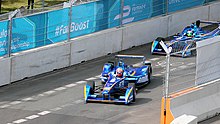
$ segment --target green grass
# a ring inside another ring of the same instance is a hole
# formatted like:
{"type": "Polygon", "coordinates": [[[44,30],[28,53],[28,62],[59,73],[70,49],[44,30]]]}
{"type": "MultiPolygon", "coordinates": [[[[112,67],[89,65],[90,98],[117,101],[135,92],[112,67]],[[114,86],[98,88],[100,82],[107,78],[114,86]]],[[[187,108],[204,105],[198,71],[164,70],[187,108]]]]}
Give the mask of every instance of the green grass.
{"type": "MultiPolygon", "coordinates": [[[[1,13],[5,13],[8,12],[13,11],[21,7],[22,6],[23,6],[27,7],[28,5],[28,0],[1,0],[3,1],[2,4],[1,13]]],[[[66,0],[44,0],[45,2],[45,7],[51,6],[62,3],[68,1],[66,0]]],[[[42,6],[42,0],[35,0],[34,8],[41,8],[42,6]]]]}

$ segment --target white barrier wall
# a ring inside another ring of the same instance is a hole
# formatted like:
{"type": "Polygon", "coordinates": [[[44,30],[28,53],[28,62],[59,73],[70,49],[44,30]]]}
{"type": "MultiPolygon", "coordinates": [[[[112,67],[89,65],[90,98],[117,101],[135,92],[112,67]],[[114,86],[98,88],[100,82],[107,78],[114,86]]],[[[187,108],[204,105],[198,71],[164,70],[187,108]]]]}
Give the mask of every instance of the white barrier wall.
{"type": "Polygon", "coordinates": [[[209,20],[218,21],[220,21],[220,13],[219,15],[220,9],[220,2],[216,3],[210,4],[210,9],[209,16],[209,20]]]}
{"type": "Polygon", "coordinates": [[[191,24],[191,23],[196,21],[197,20],[208,20],[209,10],[209,6],[201,6],[203,7],[199,7],[192,9],[183,11],[175,13],[171,15],[169,15],[169,25],[168,36],[172,35],[179,32],[183,30],[184,26],[185,28],[186,26],[191,24]]]}
{"type": "Polygon", "coordinates": [[[184,114],[196,116],[198,119],[198,121],[201,121],[214,116],[218,113],[220,113],[220,81],[216,81],[218,82],[211,84],[207,86],[204,86],[198,87],[199,89],[177,97],[173,98],[171,98],[170,103],[170,109],[174,117],[175,118],[176,118],[184,114]]]}
{"type": "Polygon", "coordinates": [[[197,50],[196,63],[196,83],[197,85],[205,83],[216,79],[220,78],[220,49],[219,51],[220,45],[220,36],[216,36],[216,37],[204,40],[196,43],[197,50]]]}
{"type": "Polygon", "coordinates": [[[23,78],[28,77],[34,76],[40,74],[47,72],[52,71],[55,69],[58,69],[69,66],[70,60],[69,61],[70,55],[70,45],[65,43],[57,43],[59,44],[54,44],[43,47],[28,51],[23,52],[16,54],[11,59],[12,63],[11,68],[12,68],[11,79],[12,82],[23,79],[23,78]]]}
{"type": "Polygon", "coordinates": [[[114,53],[120,51],[121,51],[121,44],[122,40],[121,35],[122,37],[122,31],[121,29],[113,28],[114,29],[107,30],[93,34],[85,36],[85,37],[76,38],[71,40],[71,65],[73,65],[79,63],[83,61],[91,60],[92,59],[106,55],[109,53],[114,53]]]}
{"type": "Polygon", "coordinates": [[[11,59],[9,58],[2,58],[4,59],[0,59],[0,70],[1,68],[0,75],[0,86],[5,85],[10,83],[11,68],[11,59]]]}
{"type": "Polygon", "coordinates": [[[136,46],[152,42],[156,37],[165,37],[167,36],[168,26],[168,21],[167,17],[163,16],[165,17],[153,18],[149,20],[139,22],[130,24],[124,27],[123,29],[123,33],[122,50],[124,50],[130,48],[133,46],[136,46]]]}
{"type": "Polygon", "coordinates": [[[186,114],[182,115],[171,122],[171,124],[197,124],[197,117],[191,115],[187,115],[186,114]]]}

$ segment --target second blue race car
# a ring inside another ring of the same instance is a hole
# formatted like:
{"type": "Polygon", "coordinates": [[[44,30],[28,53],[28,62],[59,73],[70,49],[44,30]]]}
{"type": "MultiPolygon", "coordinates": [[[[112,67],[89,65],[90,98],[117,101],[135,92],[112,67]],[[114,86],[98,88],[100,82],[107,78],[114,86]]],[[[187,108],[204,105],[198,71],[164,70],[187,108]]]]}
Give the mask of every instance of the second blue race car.
{"type": "Polygon", "coordinates": [[[160,44],[160,42],[164,42],[168,49],[170,47],[172,48],[171,55],[174,55],[183,57],[187,57],[192,55],[196,55],[196,50],[194,49],[192,49],[196,47],[196,42],[213,37],[220,35],[220,22],[202,21],[199,20],[194,23],[193,23],[185,28],[184,29],[181,33],[167,38],[163,38],[159,37],[152,43],[151,52],[153,54],[166,54],[165,51],[160,44]],[[204,29],[200,27],[200,23],[202,23],[210,25],[217,25],[217,27],[210,31],[211,30],[204,30],[204,29]]]}

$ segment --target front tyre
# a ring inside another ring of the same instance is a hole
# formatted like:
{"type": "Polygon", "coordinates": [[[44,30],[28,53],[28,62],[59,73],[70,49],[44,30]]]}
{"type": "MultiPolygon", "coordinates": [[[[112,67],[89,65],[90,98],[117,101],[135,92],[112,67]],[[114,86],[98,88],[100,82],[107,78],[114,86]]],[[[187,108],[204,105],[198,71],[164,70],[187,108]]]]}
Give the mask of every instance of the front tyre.
{"type": "Polygon", "coordinates": [[[135,83],[130,83],[129,82],[128,87],[133,87],[133,98],[132,102],[135,102],[136,100],[136,90],[135,83]]]}
{"type": "Polygon", "coordinates": [[[94,94],[95,88],[95,81],[91,81],[87,82],[87,86],[88,84],[91,88],[90,89],[90,94],[94,94]]]}

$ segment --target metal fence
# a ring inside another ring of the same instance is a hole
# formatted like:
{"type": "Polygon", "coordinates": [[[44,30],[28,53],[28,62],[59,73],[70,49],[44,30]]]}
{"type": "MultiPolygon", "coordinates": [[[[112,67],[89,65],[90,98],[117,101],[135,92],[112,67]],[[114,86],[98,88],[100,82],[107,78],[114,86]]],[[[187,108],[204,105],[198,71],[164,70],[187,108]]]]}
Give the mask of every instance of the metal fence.
{"type": "Polygon", "coordinates": [[[165,98],[169,97],[170,94],[173,93],[177,92],[190,88],[208,83],[213,82],[216,80],[220,79],[220,50],[219,52],[220,44],[220,36],[216,36],[216,37],[196,42],[196,47],[188,50],[195,50],[197,54],[184,58],[178,56],[180,55],[178,55],[180,51],[175,53],[169,54],[167,54],[166,59],[162,62],[164,62],[164,70],[165,71],[161,72],[165,74],[164,85],[164,94],[165,98]]]}
{"type": "MultiPolygon", "coordinates": [[[[16,9],[20,11],[20,15],[18,16],[26,16],[40,13],[49,11],[54,10],[62,9],[63,8],[65,3],[68,3],[69,0],[66,0],[66,2],[50,6],[48,6],[46,2],[43,2],[46,0],[42,0],[38,1],[33,4],[32,3],[28,6],[29,5],[25,6],[22,6],[19,8],[16,9]],[[42,7],[36,7],[36,5],[40,6],[39,5],[42,7]],[[33,5],[33,9],[31,8],[33,5]]],[[[75,5],[83,4],[88,2],[97,1],[95,0],[75,0],[75,4],[74,2],[75,5]]],[[[13,12],[7,12],[9,13],[0,14],[0,20],[6,20],[10,17],[8,16],[13,12]]]]}
{"type": "Polygon", "coordinates": [[[18,10],[13,12],[9,14],[9,19],[4,21],[0,21],[0,56],[9,56],[14,53],[34,48],[39,47],[58,42],[64,41],[68,41],[72,38],[111,28],[114,27],[120,27],[126,24],[150,18],[161,15],[165,15],[174,12],[206,4],[211,1],[203,0],[183,0],[179,1],[173,0],[137,0],[133,1],[125,0],[99,0],[95,1],[80,1],[75,5],[66,5],[62,4],[62,10],[61,5],[57,5],[56,10],[44,11],[48,8],[44,8],[39,10],[32,10],[37,13],[29,15],[29,9],[27,12],[18,10]],[[78,3],[80,2],[85,2],[82,4],[78,3]]]}

